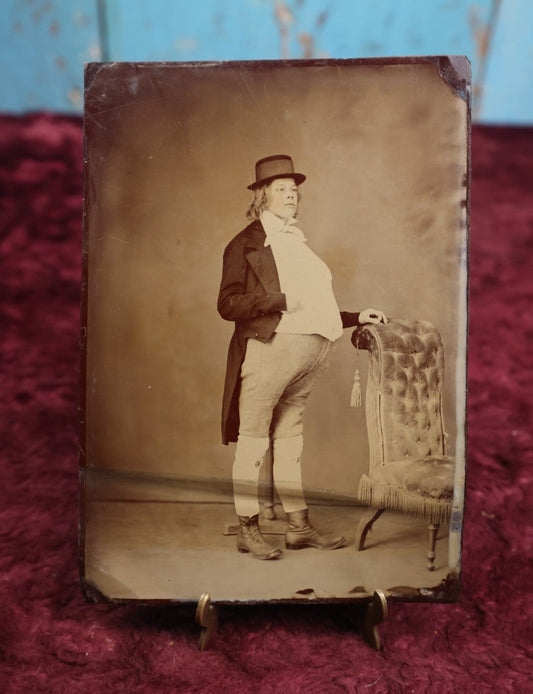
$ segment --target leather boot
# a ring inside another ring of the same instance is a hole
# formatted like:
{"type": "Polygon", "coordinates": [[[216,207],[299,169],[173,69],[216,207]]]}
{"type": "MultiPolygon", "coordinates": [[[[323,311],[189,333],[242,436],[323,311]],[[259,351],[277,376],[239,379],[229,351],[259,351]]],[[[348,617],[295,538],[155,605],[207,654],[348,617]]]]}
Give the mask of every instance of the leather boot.
{"type": "Polygon", "coordinates": [[[258,522],[258,515],[252,516],[239,516],[240,529],[237,538],[237,548],[239,552],[244,553],[250,552],[255,558],[263,560],[277,559],[282,555],[282,551],[267,544],[260,532],[258,522]]]}
{"type": "Polygon", "coordinates": [[[321,534],[309,523],[308,514],[308,509],[301,510],[287,513],[289,523],[289,527],[286,534],[286,545],[287,549],[300,549],[310,547],[327,550],[338,549],[344,545],[345,540],[341,535],[333,538],[328,538],[321,534]]]}

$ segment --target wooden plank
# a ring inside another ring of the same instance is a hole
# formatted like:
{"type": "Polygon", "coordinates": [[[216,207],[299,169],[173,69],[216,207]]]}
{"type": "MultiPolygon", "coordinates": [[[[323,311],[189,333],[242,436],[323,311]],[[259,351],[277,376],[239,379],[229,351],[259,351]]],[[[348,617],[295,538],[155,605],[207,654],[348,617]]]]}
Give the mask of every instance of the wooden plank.
{"type": "Polygon", "coordinates": [[[486,76],[483,89],[479,96],[478,109],[475,115],[480,122],[500,124],[511,123],[518,125],[533,125],[533,2],[529,0],[503,0],[499,9],[498,19],[488,55],[486,76]]]}
{"type": "Polygon", "coordinates": [[[83,89],[83,63],[100,58],[100,52],[95,0],[3,0],[0,25],[0,108],[5,112],[19,112],[35,110],[49,110],[79,113],[82,107],[83,89]]]}
{"type": "Polygon", "coordinates": [[[415,0],[399,3],[395,0],[308,0],[304,2],[281,0],[235,0],[230,3],[219,0],[203,0],[201,6],[190,3],[177,3],[172,0],[154,0],[133,5],[125,0],[106,0],[106,14],[109,31],[109,49],[113,60],[222,60],[321,57],[347,58],[392,55],[458,54],[467,55],[472,63],[474,86],[481,72],[494,0],[449,0],[437,3],[415,0]]]}
{"type": "Polygon", "coordinates": [[[406,0],[400,4],[395,0],[233,0],[204,0],[200,3],[164,0],[4,0],[1,13],[0,32],[0,109],[15,113],[38,109],[75,113],[82,112],[82,63],[101,59],[118,60],[198,60],[263,59],[313,57],[372,57],[384,55],[466,54],[472,62],[474,93],[474,113],[483,122],[533,123],[533,3],[529,0],[406,0]]]}
{"type": "Polygon", "coordinates": [[[113,60],[142,61],[171,61],[252,59],[279,58],[279,38],[271,0],[231,0],[204,0],[200,3],[178,2],[174,0],[153,0],[134,4],[126,0],[105,0],[109,42],[109,50],[113,60]]]}

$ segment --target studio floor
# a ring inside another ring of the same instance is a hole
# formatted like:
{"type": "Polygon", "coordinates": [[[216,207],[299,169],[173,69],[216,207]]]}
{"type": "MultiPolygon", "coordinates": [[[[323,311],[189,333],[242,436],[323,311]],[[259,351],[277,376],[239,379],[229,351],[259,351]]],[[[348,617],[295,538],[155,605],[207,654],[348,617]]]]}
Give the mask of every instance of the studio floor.
{"type": "MultiPolygon", "coordinates": [[[[216,502],[207,503],[137,500],[91,500],[86,503],[85,526],[85,577],[88,584],[107,597],[118,599],[148,599],[197,601],[202,593],[208,592],[214,601],[253,601],[293,599],[307,600],[362,597],[378,588],[391,592],[409,593],[408,589],[435,588],[448,574],[448,526],[441,527],[437,544],[437,556],[433,573],[426,569],[427,523],[388,511],[377,521],[367,539],[365,551],[356,551],[354,541],[357,525],[366,508],[350,506],[312,505],[310,518],[320,530],[329,534],[342,534],[346,539],[346,546],[333,552],[310,548],[287,552],[277,561],[260,561],[237,551],[235,535],[224,535],[225,526],[236,521],[232,504],[216,502]]],[[[270,543],[284,550],[283,534],[267,534],[270,543]]]]}

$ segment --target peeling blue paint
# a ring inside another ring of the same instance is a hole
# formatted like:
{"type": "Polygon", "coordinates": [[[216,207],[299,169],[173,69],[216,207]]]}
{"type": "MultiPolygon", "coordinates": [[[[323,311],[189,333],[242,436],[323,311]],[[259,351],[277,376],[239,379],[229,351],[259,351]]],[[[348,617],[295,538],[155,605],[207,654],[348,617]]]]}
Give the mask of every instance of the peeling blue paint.
{"type": "Polygon", "coordinates": [[[519,125],[533,125],[533,2],[529,0],[502,0],[487,61],[486,76],[477,114],[478,120],[487,123],[501,123],[510,122],[519,125]]]}
{"type": "Polygon", "coordinates": [[[94,0],[72,0],[68,3],[61,0],[4,0],[0,12],[0,110],[17,113],[35,110],[51,110],[70,113],[80,113],[82,106],[83,63],[99,58],[99,37],[95,17],[94,0]],[[84,21],[80,24],[80,17],[85,17],[84,21]]]}
{"type": "Polygon", "coordinates": [[[142,61],[245,60],[289,58],[345,58],[402,55],[465,55],[472,61],[474,116],[485,122],[533,123],[533,3],[529,0],[444,0],[434,3],[422,0],[399,3],[395,0],[234,0],[204,0],[200,3],[154,0],[150,3],[134,3],[124,0],[3,0],[0,27],[0,76],[1,110],[11,112],[44,109],[67,112],[80,112],[84,62],[101,60],[118,61],[142,61]]]}

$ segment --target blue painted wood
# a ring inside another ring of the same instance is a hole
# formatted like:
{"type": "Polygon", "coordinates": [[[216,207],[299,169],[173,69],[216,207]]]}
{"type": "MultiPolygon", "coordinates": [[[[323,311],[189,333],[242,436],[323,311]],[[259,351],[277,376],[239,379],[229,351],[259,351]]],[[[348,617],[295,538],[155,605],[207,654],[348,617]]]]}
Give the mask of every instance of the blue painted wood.
{"type": "Polygon", "coordinates": [[[123,0],[106,0],[106,17],[109,35],[109,49],[112,60],[143,61],[189,61],[200,60],[263,59],[280,57],[278,31],[274,20],[273,3],[269,0],[203,0],[199,2],[181,2],[174,0],[156,0],[136,4],[123,0]]]}
{"type": "Polygon", "coordinates": [[[17,113],[34,110],[51,110],[78,114],[82,109],[83,63],[100,57],[99,35],[95,9],[95,0],[2,0],[0,27],[0,110],[17,113]]]}
{"type": "Polygon", "coordinates": [[[487,25],[493,0],[477,0],[473,2],[462,0],[435,1],[421,0],[408,0],[401,2],[394,0],[361,0],[355,3],[348,0],[305,3],[293,12],[296,20],[293,31],[292,50],[298,58],[298,48],[302,48],[302,33],[313,36],[315,54],[319,56],[346,57],[372,57],[388,55],[405,55],[456,54],[467,55],[475,65],[478,54],[478,31],[487,25]]]}
{"type": "Polygon", "coordinates": [[[311,0],[202,0],[195,3],[181,0],[4,0],[0,14],[0,110],[17,113],[37,109],[76,113],[81,112],[83,62],[100,59],[144,61],[259,59],[315,57],[373,57],[382,55],[465,54],[471,59],[475,93],[480,95],[475,112],[483,122],[533,122],[533,0],[311,0]],[[491,20],[497,18],[492,42],[486,55],[491,20]],[[495,17],[491,11],[500,1],[502,11],[495,17]]]}
{"type": "Polygon", "coordinates": [[[110,54],[113,60],[225,60],[324,57],[347,58],[393,55],[462,54],[471,59],[474,85],[482,72],[482,57],[494,0],[442,0],[436,3],[425,0],[410,0],[400,3],[395,0],[237,0],[228,3],[221,0],[205,0],[199,5],[169,0],[156,0],[134,6],[124,0],[105,0],[110,54]]]}
{"type": "Polygon", "coordinates": [[[513,123],[519,125],[533,124],[533,0],[504,0],[501,5],[490,52],[488,56],[486,79],[480,97],[477,118],[480,122],[491,124],[513,123]]]}
{"type": "Polygon", "coordinates": [[[162,0],[134,5],[124,0],[106,0],[110,54],[114,60],[212,60],[320,57],[350,58],[392,55],[466,54],[476,67],[478,61],[480,37],[487,25],[493,0],[477,0],[471,3],[464,0],[442,0],[436,3],[425,0],[408,0],[400,4],[397,0],[320,0],[293,1],[273,0],[205,0],[200,4],[162,0]]]}

